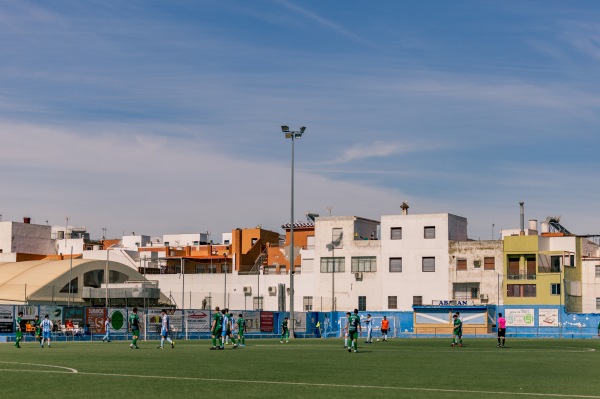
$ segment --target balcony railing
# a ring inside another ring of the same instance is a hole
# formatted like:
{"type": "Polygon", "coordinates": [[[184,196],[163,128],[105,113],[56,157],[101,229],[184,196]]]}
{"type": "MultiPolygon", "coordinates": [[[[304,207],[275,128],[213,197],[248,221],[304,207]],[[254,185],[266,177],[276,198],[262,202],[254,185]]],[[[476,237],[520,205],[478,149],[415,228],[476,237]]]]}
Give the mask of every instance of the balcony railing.
{"type": "Polygon", "coordinates": [[[536,280],[536,274],[508,274],[507,277],[508,280],[536,280]]]}

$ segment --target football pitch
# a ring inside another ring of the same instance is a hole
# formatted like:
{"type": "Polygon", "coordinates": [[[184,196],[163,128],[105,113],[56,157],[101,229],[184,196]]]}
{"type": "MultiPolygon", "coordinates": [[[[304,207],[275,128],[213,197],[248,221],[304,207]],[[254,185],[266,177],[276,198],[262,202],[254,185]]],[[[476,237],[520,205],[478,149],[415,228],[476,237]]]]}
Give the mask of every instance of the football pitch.
{"type": "Polygon", "coordinates": [[[300,339],[281,345],[278,340],[247,340],[247,347],[234,349],[230,345],[221,351],[209,351],[210,341],[177,341],[175,348],[157,349],[158,341],[139,342],[140,350],[131,350],[126,341],[100,342],[57,342],[49,349],[27,341],[20,350],[9,343],[0,344],[0,380],[2,384],[2,398],[32,397],[71,398],[187,398],[206,397],[277,398],[341,398],[356,397],[379,398],[600,398],[598,375],[600,368],[600,340],[508,340],[505,349],[496,348],[496,340],[482,339],[464,340],[464,347],[450,347],[450,339],[397,339],[366,344],[359,340],[359,353],[347,353],[341,339],[300,339]]]}

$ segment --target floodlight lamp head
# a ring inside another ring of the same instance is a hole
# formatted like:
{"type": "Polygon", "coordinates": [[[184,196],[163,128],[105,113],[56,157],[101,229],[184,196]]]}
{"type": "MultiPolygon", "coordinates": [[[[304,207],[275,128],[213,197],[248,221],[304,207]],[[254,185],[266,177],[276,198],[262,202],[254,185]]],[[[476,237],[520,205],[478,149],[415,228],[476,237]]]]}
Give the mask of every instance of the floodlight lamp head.
{"type": "Polygon", "coordinates": [[[301,138],[302,134],[303,133],[295,132],[294,137],[295,138],[301,138]]]}
{"type": "Polygon", "coordinates": [[[288,132],[285,133],[285,138],[287,139],[292,138],[292,133],[288,132]]]}
{"type": "Polygon", "coordinates": [[[286,133],[289,132],[289,126],[283,125],[281,126],[282,132],[286,133]]]}
{"type": "Polygon", "coordinates": [[[300,129],[300,133],[304,133],[304,132],[306,129],[305,125],[304,127],[303,125],[300,129]]]}

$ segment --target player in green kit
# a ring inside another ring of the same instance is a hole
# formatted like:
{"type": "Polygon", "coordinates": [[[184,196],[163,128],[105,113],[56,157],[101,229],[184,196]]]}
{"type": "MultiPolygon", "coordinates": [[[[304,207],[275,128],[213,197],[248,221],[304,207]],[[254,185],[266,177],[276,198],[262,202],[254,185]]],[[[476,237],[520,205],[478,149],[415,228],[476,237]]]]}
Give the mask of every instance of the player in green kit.
{"type": "Polygon", "coordinates": [[[212,346],[209,350],[216,350],[217,348],[216,343],[217,345],[217,339],[221,340],[220,339],[221,335],[222,323],[222,318],[219,306],[216,306],[211,327],[212,341],[212,346]]]}
{"type": "Polygon", "coordinates": [[[35,337],[36,341],[40,342],[40,344],[42,343],[42,339],[41,322],[38,315],[36,315],[34,321],[35,333],[35,337]]]}
{"type": "Polygon", "coordinates": [[[354,313],[348,318],[348,322],[347,326],[348,336],[349,341],[348,352],[352,352],[352,347],[354,347],[354,351],[356,354],[358,349],[357,344],[359,333],[362,329],[359,315],[358,314],[358,309],[354,309],[354,313]]]}
{"type": "Polygon", "coordinates": [[[242,314],[239,314],[239,317],[236,323],[238,328],[238,346],[244,347],[245,345],[245,340],[244,333],[246,326],[246,322],[244,319],[242,314]]]}
{"type": "Polygon", "coordinates": [[[452,346],[458,345],[462,347],[462,321],[459,319],[458,314],[454,314],[453,317],[453,341],[451,345],[452,346]]]}
{"type": "Polygon", "coordinates": [[[137,345],[137,341],[139,337],[140,333],[140,322],[139,317],[137,313],[138,311],[137,307],[133,308],[133,313],[129,317],[129,329],[132,334],[132,341],[130,344],[130,348],[135,349],[140,349],[137,345]]]}
{"type": "Polygon", "coordinates": [[[285,338],[285,343],[289,343],[289,338],[288,317],[285,317],[285,318],[281,325],[282,334],[281,335],[280,343],[283,343],[283,339],[285,338]]]}
{"type": "Polygon", "coordinates": [[[18,312],[18,315],[15,321],[15,347],[20,348],[21,348],[20,343],[22,339],[23,335],[22,330],[23,330],[22,321],[23,312],[18,312]]]}

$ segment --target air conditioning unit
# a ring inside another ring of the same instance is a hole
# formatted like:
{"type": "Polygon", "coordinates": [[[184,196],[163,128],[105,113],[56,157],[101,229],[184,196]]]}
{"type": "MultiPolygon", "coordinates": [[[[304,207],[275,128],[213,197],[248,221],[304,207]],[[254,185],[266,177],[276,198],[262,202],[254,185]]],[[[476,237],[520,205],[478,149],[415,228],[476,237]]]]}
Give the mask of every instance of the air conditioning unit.
{"type": "Polygon", "coordinates": [[[363,279],[363,273],[361,272],[356,272],[355,275],[355,280],[358,281],[362,281],[363,279]]]}
{"type": "Polygon", "coordinates": [[[269,286],[268,288],[268,292],[270,296],[275,296],[277,293],[277,287],[275,286],[269,286]]]}
{"type": "Polygon", "coordinates": [[[244,287],[243,288],[243,293],[248,296],[252,294],[252,287],[250,286],[246,286],[244,287]]]}
{"type": "Polygon", "coordinates": [[[483,301],[484,300],[488,300],[488,295],[486,294],[480,294],[479,297],[479,299],[483,301]]]}

